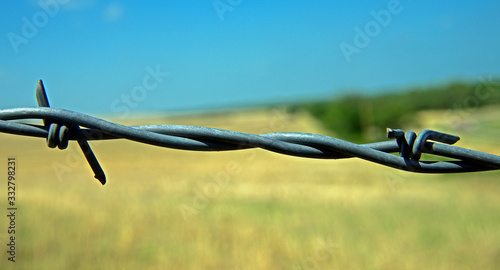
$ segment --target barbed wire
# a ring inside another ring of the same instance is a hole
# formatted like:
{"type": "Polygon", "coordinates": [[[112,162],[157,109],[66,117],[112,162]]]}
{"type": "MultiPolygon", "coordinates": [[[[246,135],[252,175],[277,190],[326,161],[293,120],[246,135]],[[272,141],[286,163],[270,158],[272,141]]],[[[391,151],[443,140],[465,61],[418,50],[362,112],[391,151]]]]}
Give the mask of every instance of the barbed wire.
{"type": "Polygon", "coordinates": [[[486,171],[500,169],[500,156],[451,145],[461,139],[457,136],[426,129],[418,134],[412,131],[405,132],[398,129],[387,129],[387,137],[395,140],[364,144],[358,144],[327,136],[317,134],[288,132],[257,135],[253,134],[205,127],[181,125],[154,125],[126,126],[69,110],[51,108],[41,79],[36,90],[37,100],[39,107],[29,107],[0,110],[0,132],[18,135],[45,138],[50,148],[67,149],[69,141],[77,141],[94,172],[96,178],[104,185],[106,181],[105,175],[87,141],[119,139],[124,139],[157,146],[182,150],[203,151],[227,151],[260,148],[282,154],[306,158],[327,159],[359,158],[401,170],[419,173],[452,173],[486,171]],[[420,161],[422,153],[426,153],[454,159],[446,161],[420,161]],[[45,125],[25,124],[13,120],[42,119],[45,125]],[[399,152],[399,156],[392,154],[399,152]]]}

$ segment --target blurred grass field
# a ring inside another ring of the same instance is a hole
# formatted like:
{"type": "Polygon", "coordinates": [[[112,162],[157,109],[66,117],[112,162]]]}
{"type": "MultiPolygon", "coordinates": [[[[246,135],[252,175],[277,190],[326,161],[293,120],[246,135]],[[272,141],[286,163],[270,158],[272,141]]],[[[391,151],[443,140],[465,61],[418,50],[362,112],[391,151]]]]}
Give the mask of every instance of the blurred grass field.
{"type": "MultiPolygon", "coordinates": [[[[442,175],[409,174],[358,159],[340,160],[315,160],[285,156],[258,149],[233,152],[204,153],[159,148],[128,141],[90,142],[108,177],[108,185],[102,186],[95,180],[76,143],[70,143],[70,149],[60,151],[47,148],[43,139],[0,134],[0,156],[4,163],[0,168],[3,179],[1,198],[0,240],[2,244],[0,269],[496,269],[500,263],[500,172],[494,172],[442,175]],[[15,156],[18,162],[17,197],[17,263],[7,262],[5,250],[7,220],[4,213],[6,207],[6,163],[9,156],[15,156]]],[[[312,118],[303,113],[289,114],[279,108],[274,109],[179,117],[148,117],[127,120],[124,124],[189,124],[255,133],[282,132],[290,131],[336,135],[327,132],[312,118]]],[[[414,127],[418,131],[431,128],[460,135],[463,139],[456,145],[493,153],[500,154],[500,133],[499,110],[491,107],[463,114],[461,129],[446,125],[441,111],[423,112],[414,127]]]]}

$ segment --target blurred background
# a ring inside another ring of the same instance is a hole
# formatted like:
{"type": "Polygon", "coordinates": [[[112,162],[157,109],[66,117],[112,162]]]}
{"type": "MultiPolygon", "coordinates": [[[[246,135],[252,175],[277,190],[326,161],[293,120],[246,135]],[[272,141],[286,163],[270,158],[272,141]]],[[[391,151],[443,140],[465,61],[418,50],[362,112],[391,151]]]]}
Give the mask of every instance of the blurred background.
{"type": "MultiPolygon", "coordinates": [[[[36,105],[34,90],[38,79],[43,79],[52,106],[77,111],[128,125],[145,124],[181,124],[206,126],[259,134],[274,132],[302,132],[323,134],[357,142],[382,141],[386,127],[420,130],[434,129],[462,136],[459,146],[500,154],[500,125],[498,121],[500,97],[500,3],[496,1],[462,1],[446,2],[401,0],[338,2],[216,0],[197,2],[175,0],[153,2],[77,0],[7,1],[0,7],[0,109],[36,105]]],[[[124,141],[96,142],[90,143],[108,176],[109,184],[102,188],[94,178],[75,144],[65,151],[50,151],[43,140],[0,134],[0,159],[15,156],[19,163],[19,253],[18,263],[10,264],[2,257],[0,265],[22,269],[101,269],[166,269],[341,269],[464,269],[477,268],[492,269],[500,263],[499,226],[498,172],[489,172],[457,175],[413,175],[358,160],[331,161],[300,159],[257,150],[222,153],[199,153],[157,148],[124,141]]],[[[6,175],[6,166],[0,166],[2,175],[6,175]]],[[[0,233],[2,244],[8,235],[0,233]]]]}

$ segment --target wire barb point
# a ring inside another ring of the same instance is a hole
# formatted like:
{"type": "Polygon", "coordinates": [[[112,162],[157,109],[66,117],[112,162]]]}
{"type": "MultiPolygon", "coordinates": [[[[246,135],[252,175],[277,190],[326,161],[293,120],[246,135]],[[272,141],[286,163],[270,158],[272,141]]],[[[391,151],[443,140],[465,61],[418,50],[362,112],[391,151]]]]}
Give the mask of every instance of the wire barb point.
{"type": "MultiPolygon", "coordinates": [[[[55,123],[47,119],[43,118],[44,125],[48,128],[47,144],[49,148],[53,148],[57,147],[62,150],[67,148],[69,143],[69,134],[70,130],[65,124],[55,123]]],[[[80,147],[90,166],[94,172],[95,176],[101,183],[103,186],[106,182],[106,178],[103,170],[88,143],[86,140],[79,140],[78,142],[80,147]]],[[[41,79],[38,82],[36,89],[36,96],[37,102],[39,107],[50,107],[48,99],[45,88],[41,79]]],[[[72,128],[73,131],[80,131],[80,129],[77,125],[72,128]]]]}

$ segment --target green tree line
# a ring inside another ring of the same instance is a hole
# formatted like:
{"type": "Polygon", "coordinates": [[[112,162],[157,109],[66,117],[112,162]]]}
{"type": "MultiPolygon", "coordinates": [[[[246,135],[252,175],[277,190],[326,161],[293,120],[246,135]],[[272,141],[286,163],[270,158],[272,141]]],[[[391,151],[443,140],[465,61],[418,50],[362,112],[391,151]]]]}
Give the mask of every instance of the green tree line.
{"type": "Polygon", "coordinates": [[[469,82],[455,82],[444,85],[422,88],[415,88],[403,91],[394,91],[377,95],[350,94],[328,100],[306,102],[290,106],[291,111],[305,110],[310,113],[322,123],[324,127],[332,131],[338,136],[359,142],[363,142],[369,140],[370,129],[375,127],[380,128],[390,127],[397,128],[411,123],[413,115],[418,111],[435,109],[452,110],[458,110],[476,108],[492,104],[500,104],[500,83],[490,80],[486,81],[473,83],[469,82]]]}

